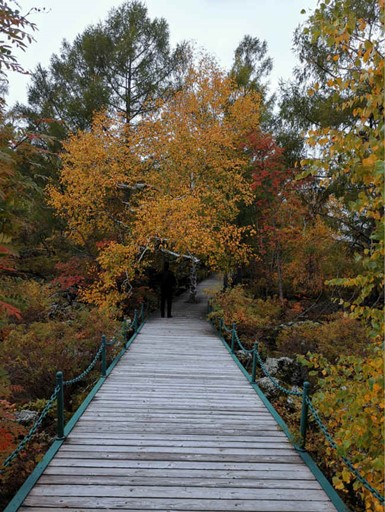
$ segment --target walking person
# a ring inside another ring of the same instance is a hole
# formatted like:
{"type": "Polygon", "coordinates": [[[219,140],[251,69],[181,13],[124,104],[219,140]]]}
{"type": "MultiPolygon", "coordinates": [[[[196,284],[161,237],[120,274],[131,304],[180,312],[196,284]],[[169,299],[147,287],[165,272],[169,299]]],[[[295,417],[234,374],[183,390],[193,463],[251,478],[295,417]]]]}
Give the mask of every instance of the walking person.
{"type": "Polygon", "coordinates": [[[170,318],[172,317],[171,313],[172,305],[173,292],[176,285],[176,280],[173,272],[169,268],[169,262],[165,262],[164,265],[163,271],[160,276],[161,300],[161,318],[165,317],[165,310],[167,305],[167,317],[170,318]]]}

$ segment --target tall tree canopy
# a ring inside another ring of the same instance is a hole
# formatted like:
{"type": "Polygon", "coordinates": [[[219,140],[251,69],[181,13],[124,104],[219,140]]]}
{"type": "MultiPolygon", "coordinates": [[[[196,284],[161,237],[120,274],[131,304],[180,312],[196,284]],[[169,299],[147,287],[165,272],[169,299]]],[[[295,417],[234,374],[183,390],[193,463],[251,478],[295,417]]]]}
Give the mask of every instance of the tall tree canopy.
{"type": "Polygon", "coordinates": [[[59,55],[53,55],[48,69],[38,66],[33,75],[29,93],[29,104],[33,111],[40,115],[57,119],[66,124],[68,129],[85,129],[90,127],[94,113],[103,109],[122,114],[128,123],[144,112],[150,105],[149,100],[165,95],[171,88],[176,86],[178,77],[182,73],[188,54],[186,45],[182,43],[174,50],[170,50],[168,24],[163,18],[151,20],[143,3],[137,0],[127,1],[120,6],[111,10],[106,20],[94,26],[90,26],[71,43],[64,41],[59,55]]]}
{"type": "Polygon", "coordinates": [[[268,51],[267,42],[259,39],[258,37],[253,37],[246,34],[235,50],[233,64],[230,73],[230,77],[235,80],[239,88],[247,89],[256,91],[260,93],[262,99],[261,114],[261,124],[265,130],[270,130],[273,116],[273,107],[275,99],[274,95],[268,98],[268,82],[269,76],[273,68],[273,62],[272,58],[268,56],[268,51]]]}

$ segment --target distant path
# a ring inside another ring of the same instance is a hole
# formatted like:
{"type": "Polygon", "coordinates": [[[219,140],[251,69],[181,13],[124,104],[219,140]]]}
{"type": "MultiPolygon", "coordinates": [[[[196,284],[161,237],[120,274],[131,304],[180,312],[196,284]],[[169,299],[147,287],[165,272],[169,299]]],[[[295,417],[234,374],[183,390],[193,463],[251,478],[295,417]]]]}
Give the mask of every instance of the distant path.
{"type": "Polygon", "coordinates": [[[172,320],[153,315],[107,379],[73,430],[26,499],[20,510],[60,511],[89,511],[118,509],[122,511],[245,511],[296,512],[335,511],[334,507],[318,483],[240,371],[205,318],[207,305],[202,289],[219,285],[214,278],[201,283],[197,304],[186,304],[186,294],[176,301],[172,320]]]}

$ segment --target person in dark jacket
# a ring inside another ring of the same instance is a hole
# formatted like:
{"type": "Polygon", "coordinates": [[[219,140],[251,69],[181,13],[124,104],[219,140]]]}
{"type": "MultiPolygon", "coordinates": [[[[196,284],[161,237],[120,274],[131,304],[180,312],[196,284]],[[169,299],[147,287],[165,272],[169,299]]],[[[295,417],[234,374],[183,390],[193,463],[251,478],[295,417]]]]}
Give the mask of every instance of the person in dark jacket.
{"type": "Polygon", "coordinates": [[[172,317],[171,313],[173,293],[174,289],[176,285],[176,281],[175,277],[173,273],[169,268],[169,263],[165,261],[163,271],[160,275],[161,302],[161,317],[165,317],[165,310],[167,304],[167,317],[170,318],[172,317]]]}

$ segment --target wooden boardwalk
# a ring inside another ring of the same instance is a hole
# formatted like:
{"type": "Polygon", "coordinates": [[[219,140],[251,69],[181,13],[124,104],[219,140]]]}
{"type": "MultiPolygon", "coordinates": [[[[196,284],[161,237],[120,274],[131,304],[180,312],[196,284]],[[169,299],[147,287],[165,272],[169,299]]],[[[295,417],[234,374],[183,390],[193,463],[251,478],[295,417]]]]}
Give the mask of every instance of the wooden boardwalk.
{"type": "Polygon", "coordinates": [[[180,299],[175,306],[173,319],[152,318],[148,321],[135,341],[107,379],[69,436],[25,500],[20,510],[73,511],[113,510],[142,511],[294,511],[335,511],[334,507],[316,479],[298,455],[204,318],[206,302],[201,295],[201,303],[192,306],[180,299]]]}

